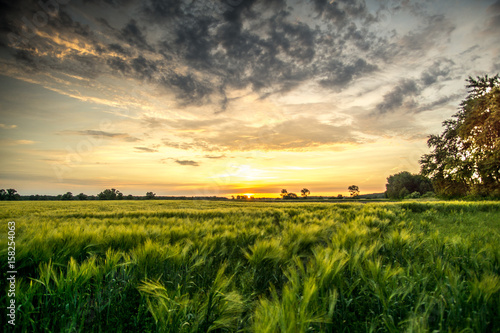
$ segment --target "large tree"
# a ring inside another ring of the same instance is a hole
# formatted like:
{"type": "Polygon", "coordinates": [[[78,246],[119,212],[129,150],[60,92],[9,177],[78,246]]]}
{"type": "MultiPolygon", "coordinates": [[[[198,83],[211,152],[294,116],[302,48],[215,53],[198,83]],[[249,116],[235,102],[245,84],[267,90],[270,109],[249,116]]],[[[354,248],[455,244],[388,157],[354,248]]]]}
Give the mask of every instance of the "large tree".
{"type": "Polygon", "coordinates": [[[417,192],[422,195],[428,192],[432,191],[432,185],[429,179],[421,175],[413,174],[407,171],[405,171],[392,175],[387,178],[386,191],[387,197],[394,199],[402,199],[406,196],[411,194],[417,192]]]}
{"type": "Polygon", "coordinates": [[[445,128],[441,135],[431,135],[428,141],[428,145],[433,151],[420,159],[422,175],[430,177],[437,193],[447,195],[455,195],[476,194],[500,196],[500,78],[498,74],[493,77],[484,76],[475,78],[469,77],[467,86],[469,90],[466,99],[461,103],[459,111],[443,124],[445,128]]]}

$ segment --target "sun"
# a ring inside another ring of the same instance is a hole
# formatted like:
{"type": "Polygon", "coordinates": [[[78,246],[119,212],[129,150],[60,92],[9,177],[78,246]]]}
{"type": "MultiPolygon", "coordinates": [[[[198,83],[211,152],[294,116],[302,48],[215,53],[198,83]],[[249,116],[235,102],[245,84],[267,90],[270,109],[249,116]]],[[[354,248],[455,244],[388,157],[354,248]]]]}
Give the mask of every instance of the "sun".
{"type": "Polygon", "coordinates": [[[248,198],[252,197],[253,196],[255,195],[252,193],[244,193],[244,195],[248,198]]]}

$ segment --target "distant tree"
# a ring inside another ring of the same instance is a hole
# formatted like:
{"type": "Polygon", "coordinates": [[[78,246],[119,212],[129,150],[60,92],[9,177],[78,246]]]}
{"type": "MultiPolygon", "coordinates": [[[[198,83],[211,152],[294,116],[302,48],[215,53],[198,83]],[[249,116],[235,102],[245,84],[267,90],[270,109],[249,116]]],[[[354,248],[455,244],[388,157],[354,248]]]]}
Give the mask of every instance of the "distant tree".
{"type": "Polygon", "coordinates": [[[66,193],[61,196],[61,200],[72,200],[73,198],[73,194],[70,192],[68,192],[66,193]]]}
{"type": "Polygon", "coordinates": [[[126,200],[133,200],[134,198],[132,194],[128,194],[130,195],[127,195],[126,200]]]}
{"type": "Polygon", "coordinates": [[[343,199],[343,195],[342,194],[338,194],[337,197],[339,199],[343,199]]]}
{"type": "Polygon", "coordinates": [[[437,194],[451,196],[472,194],[500,196],[500,75],[492,77],[485,76],[474,79],[469,77],[467,86],[469,90],[466,99],[461,103],[459,111],[450,119],[443,122],[444,130],[442,134],[430,136],[427,143],[432,150],[430,154],[423,155],[420,161],[421,167],[421,174],[431,179],[437,194]]]}
{"type": "Polygon", "coordinates": [[[288,192],[286,189],[282,189],[280,195],[280,196],[284,198],[285,197],[287,196],[288,192]]]}
{"type": "Polygon", "coordinates": [[[283,196],[283,199],[298,199],[298,198],[297,194],[290,192],[283,196]]]}
{"type": "Polygon", "coordinates": [[[156,195],[155,193],[151,192],[147,192],[146,194],[146,198],[149,199],[154,199],[156,195]]]}
{"type": "Polygon", "coordinates": [[[301,196],[305,198],[309,195],[310,195],[310,191],[306,188],[303,188],[301,191],[301,196]]]}
{"type": "Polygon", "coordinates": [[[84,194],[85,193],[81,193],[79,194],[75,197],[79,200],[88,200],[88,195],[84,194]]]}
{"type": "Polygon", "coordinates": [[[10,189],[4,190],[6,189],[1,189],[0,192],[0,200],[9,200],[11,201],[16,200],[20,200],[21,198],[20,196],[15,189],[10,189]]]}
{"type": "Polygon", "coordinates": [[[107,189],[97,195],[97,198],[100,200],[118,200],[123,199],[123,194],[119,191],[113,188],[111,189],[107,189]]]}
{"type": "Polygon", "coordinates": [[[360,190],[359,192],[359,187],[355,185],[352,185],[348,187],[348,191],[350,192],[351,197],[355,198],[359,196],[360,190]]]}
{"type": "Polygon", "coordinates": [[[402,199],[406,197],[411,194],[415,198],[415,191],[420,195],[422,195],[433,190],[431,181],[427,178],[421,175],[416,174],[412,174],[408,171],[404,171],[393,175],[392,175],[387,178],[386,191],[386,197],[393,199],[402,199]]]}

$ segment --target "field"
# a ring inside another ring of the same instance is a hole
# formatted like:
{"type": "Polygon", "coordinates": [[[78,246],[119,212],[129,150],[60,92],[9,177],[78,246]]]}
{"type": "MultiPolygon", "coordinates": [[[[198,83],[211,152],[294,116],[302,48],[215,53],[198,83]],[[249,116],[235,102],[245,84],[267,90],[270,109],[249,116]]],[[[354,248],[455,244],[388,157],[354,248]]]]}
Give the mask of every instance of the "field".
{"type": "MultiPolygon", "coordinates": [[[[16,221],[16,332],[369,332],[425,332],[434,330],[452,332],[500,332],[500,202],[447,202],[343,203],[336,204],[185,201],[76,201],[72,202],[0,202],[2,272],[7,272],[7,221],[16,221]]],[[[5,273],[1,279],[3,307],[7,304],[7,281],[5,273]]]]}

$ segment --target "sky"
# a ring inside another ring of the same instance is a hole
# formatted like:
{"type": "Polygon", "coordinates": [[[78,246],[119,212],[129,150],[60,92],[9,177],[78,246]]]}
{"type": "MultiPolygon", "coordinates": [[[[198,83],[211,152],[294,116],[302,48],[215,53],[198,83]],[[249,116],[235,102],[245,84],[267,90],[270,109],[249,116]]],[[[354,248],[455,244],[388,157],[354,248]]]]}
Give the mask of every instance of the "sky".
{"type": "Polygon", "coordinates": [[[401,171],[420,172],[419,158],[430,151],[426,144],[429,135],[442,132],[442,122],[453,115],[466,95],[465,78],[500,73],[500,1],[473,0],[351,0],[216,0],[212,1],[148,0],[68,0],[0,1],[0,188],[15,188],[21,195],[77,193],[96,194],[107,188],[115,188],[125,194],[143,195],[151,190],[158,195],[227,196],[246,193],[277,198],[282,188],[298,193],[305,187],[314,195],[348,194],[347,186],[358,185],[362,194],[385,191],[386,177],[401,171]]]}

